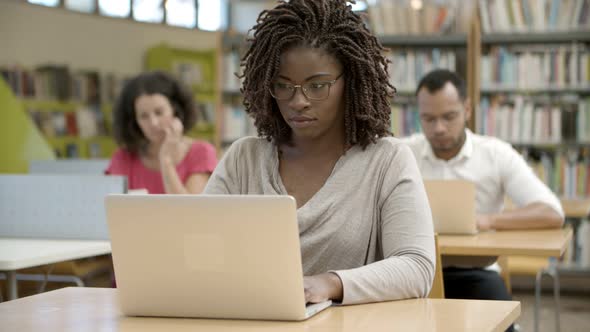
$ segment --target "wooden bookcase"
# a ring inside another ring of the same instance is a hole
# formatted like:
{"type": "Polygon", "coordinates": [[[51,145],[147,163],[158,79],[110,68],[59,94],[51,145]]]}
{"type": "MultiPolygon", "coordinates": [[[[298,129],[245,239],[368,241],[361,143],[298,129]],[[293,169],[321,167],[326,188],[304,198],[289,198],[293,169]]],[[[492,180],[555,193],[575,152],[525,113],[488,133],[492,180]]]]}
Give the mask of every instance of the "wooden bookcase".
{"type": "MultiPolygon", "coordinates": [[[[18,112],[24,115],[22,119],[28,122],[25,126],[30,130],[39,132],[52,151],[54,156],[60,158],[109,158],[116,147],[114,141],[110,135],[112,102],[102,98],[102,86],[97,87],[99,99],[92,102],[83,100],[74,96],[72,90],[71,72],[67,72],[66,96],[57,97],[53,81],[38,76],[36,71],[20,68],[9,69],[5,67],[5,73],[14,80],[9,86],[6,81],[6,77],[0,78],[6,91],[1,98],[0,102],[10,104],[10,100],[17,101],[6,112],[13,113],[18,112]],[[91,126],[91,130],[83,130],[82,126],[91,126]]],[[[18,121],[13,117],[8,121],[18,121]]]]}

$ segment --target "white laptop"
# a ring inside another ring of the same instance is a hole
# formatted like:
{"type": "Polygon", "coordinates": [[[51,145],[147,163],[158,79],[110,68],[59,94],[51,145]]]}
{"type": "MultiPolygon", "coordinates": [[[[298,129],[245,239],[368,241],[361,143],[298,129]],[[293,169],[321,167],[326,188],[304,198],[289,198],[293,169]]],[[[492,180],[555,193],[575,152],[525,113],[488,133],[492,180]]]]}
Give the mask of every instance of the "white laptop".
{"type": "Polygon", "coordinates": [[[305,302],[300,248],[295,199],[291,196],[219,195],[108,195],[105,200],[106,211],[112,246],[114,268],[121,308],[124,314],[132,316],[156,316],[243,319],[286,320],[304,320],[330,306],[330,301],[306,306],[305,302]]]}
{"type": "Polygon", "coordinates": [[[473,234],[477,233],[476,215],[476,192],[474,183],[464,180],[424,180],[426,190],[432,212],[435,232],[441,234],[473,234]]]}

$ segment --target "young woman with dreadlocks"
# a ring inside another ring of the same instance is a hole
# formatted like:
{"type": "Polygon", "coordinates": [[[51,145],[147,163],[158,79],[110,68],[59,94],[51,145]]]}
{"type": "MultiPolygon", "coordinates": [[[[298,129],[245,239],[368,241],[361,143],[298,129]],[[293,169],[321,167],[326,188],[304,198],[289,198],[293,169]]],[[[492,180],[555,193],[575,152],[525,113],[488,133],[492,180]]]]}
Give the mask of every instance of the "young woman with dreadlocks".
{"type": "Polygon", "coordinates": [[[389,100],[395,91],[388,81],[386,60],[381,54],[383,47],[364,25],[362,20],[344,0],[292,0],[279,3],[275,8],[261,13],[255,26],[250,46],[243,59],[244,79],[242,90],[247,113],[254,118],[259,136],[240,139],[231,146],[212,175],[205,190],[205,194],[242,194],[291,195],[296,199],[303,267],[306,302],[319,302],[329,299],[347,304],[372,302],[426,296],[431,288],[435,268],[434,239],[430,209],[418,168],[410,150],[389,133],[389,100]]]}

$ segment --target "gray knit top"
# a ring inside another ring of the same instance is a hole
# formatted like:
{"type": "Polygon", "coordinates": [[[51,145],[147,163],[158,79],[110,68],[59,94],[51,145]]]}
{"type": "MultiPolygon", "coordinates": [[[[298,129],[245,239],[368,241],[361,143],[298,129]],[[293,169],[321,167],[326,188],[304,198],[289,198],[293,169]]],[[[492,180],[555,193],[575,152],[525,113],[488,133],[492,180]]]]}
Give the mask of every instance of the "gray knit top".
{"type": "MultiPolygon", "coordinates": [[[[375,144],[371,144],[364,150],[358,146],[353,146],[337,161],[331,174],[319,191],[307,202],[297,210],[304,275],[312,275],[330,271],[337,273],[343,283],[343,304],[365,303],[427,296],[431,287],[435,268],[435,254],[432,218],[423,183],[413,155],[408,147],[395,138],[381,138],[375,144]]],[[[212,175],[203,194],[245,194],[288,195],[279,174],[279,164],[277,146],[263,138],[247,137],[235,142],[227,151],[212,175]]]]}

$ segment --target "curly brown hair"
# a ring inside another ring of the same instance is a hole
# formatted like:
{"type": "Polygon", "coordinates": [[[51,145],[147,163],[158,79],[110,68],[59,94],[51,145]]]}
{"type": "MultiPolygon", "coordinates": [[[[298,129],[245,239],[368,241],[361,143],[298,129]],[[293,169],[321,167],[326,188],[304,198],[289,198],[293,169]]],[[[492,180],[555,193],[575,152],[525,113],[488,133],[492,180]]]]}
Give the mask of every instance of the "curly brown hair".
{"type": "Polygon", "coordinates": [[[289,143],[291,139],[291,130],[281,115],[276,102],[270,93],[270,87],[278,72],[281,54],[291,48],[300,46],[321,49],[339,60],[344,67],[345,91],[345,126],[347,146],[359,144],[364,148],[371,143],[375,143],[378,137],[392,136],[390,128],[390,101],[396,90],[388,81],[388,61],[382,53],[385,49],[365,25],[361,16],[353,11],[347,0],[292,0],[288,2],[282,1],[273,9],[263,11],[259,16],[253,30],[253,37],[249,39],[250,45],[242,59],[243,75],[244,80],[241,90],[244,97],[243,102],[246,111],[253,119],[259,135],[278,144],[289,143]]]}
{"type": "Polygon", "coordinates": [[[174,115],[179,118],[183,125],[185,133],[192,128],[197,119],[193,99],[190,90],[169,74],[161,71],[143,72],[125,84],[116,102],[113,113],[113,135],[118,145],[132,153],[142,153],[147,146],[148,142],[136,120],[135,107],[135,102],[137,98],[144,94],[150,95],[155,94],[162,94],[168,99],[174,111],[174,115]]]}

